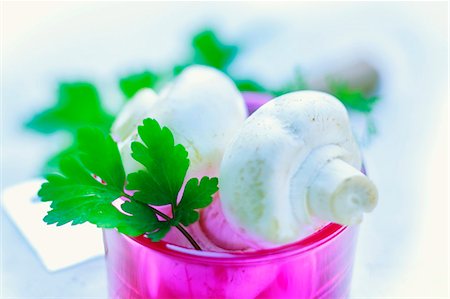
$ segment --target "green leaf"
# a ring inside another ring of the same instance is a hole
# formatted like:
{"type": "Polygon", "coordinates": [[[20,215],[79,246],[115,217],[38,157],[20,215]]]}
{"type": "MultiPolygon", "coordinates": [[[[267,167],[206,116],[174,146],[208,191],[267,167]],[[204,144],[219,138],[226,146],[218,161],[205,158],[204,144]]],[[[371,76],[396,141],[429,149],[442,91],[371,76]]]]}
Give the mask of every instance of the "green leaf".
{"type": "Polygon", "coordinates": [[[116,228],[121,232],[134,236],[140,235],[157,225],[158,221],[155,214],[148,206],[133,202],[123,202],[122,209],[129,214],[121,213],[112,203],[117,199],[125,195],[123,191],[125,180],[125,174],[117,146],[110,136],[106,137],[99,129],[93,128],[79,129],[77,141],[79,159],[72,156],[61,159],[60,164],[61,174],[52,174],[47,176],[47,182],[42,185],[38,193],[42,201],[51,203],[51,209],[43,220],[49,224],[63,225],[70,222],[74,225],[89,222],[103,228],[116,228]],[[102,178],[94,178],[98,175],[102,178]]]}
{"type": "Polygon", "coordinates": [[[260,84],[255,81],[251,80],[235,80],[235,83],[237,87],[240,91],[261,92],[267,92],[269,91],[260,84]]]}
{"type": "Polygon", "coordinates": [[[79,156],[85,167],[105,181],[110,187],[114,187],[121,192],[123,189],[125,182],[125,173],[118,148],[114,140],[109,136],[106,137],[101,131],[95,128],[81,128],[78,133],[77,144],[79,151],[79,156]]]}
{"type": "Polygon", "coordinates": [[[126,97],[128,99],[132,98],[138,91],[144,88],[154,88],[158,80],[158,76],[154,73],[149,71],[144,71],[140,73],[133,74],[123,78],[119,82],[119,86],[121,90],[126,97]]]}
{"type": "Polygon", "coordinates": [[[142,141],[132,143],[132,156],[135,160],[144,165],[146,169],[138,172],[129,174],[127,178],[128,182],[127,189],[135,191],[132,200],[146,204],[158,206],[171,205],[173,213],[172,218],[164,217],[168,221],[159,221],[155,229],[147,232],[146,236],[155,241],[162,239],[173,225],[179,227],[180,222],[184,225],[188,225],[198,220],[199,215],[196,210],[208,206],[212,201],[212,196],[218,189],[218,179],[205,177],[199,182],[195,177],[187,182],[179,204],[177,206],[177,200],[189,166],[186,149],[181,144],[175,145],[173,135],[167,127],[161,127],[155,119],[145,119],[142,126],[138,126],[138,133],[142,141]]]}
{"type": "MultiPolygon", "coordinates": [[[[61,173],[48,175],[38,194],[43,202],[50,202],[51,209],[43,219],[49,224],[63,225],[69,223],[73,225],[89,222],[103,228],[115,228],[120,232],[132,236],[145,235],[154,241],[162,240],[173,225],[182,230],[180,223],[188,225],[199,219],[197,209],[205,207],[212,202],[212,196],[217,190],[217,178],[190,179],[187,183],[179,205],[177,205],[178,194],[183,184],[189,165],[186,149],[181,145],[175,145],[173,136],[168,128],[160,126],[156,120],[146,119],[138,129],[138,133],[144,143],[136,142],[132,144],[132,156],[146,167],[146,170],[128,175],[129,184],[126,189],[137,190],[132,197],[124,193],[125,173],[117,145],[110,136],[105,136],[99,128],[84,128],[79,130],[77,138],[77,151],[72,155],[61,159],[59,167],[61,173]],[[172,219],[148,204],[157,205],[170,204],[174,213],[172,219]],[[160,221],[157,215],[165,219],[160,221]]],[[[195,248],[200,248],[192,238],[188,238],[195,248]]]]}
{"type": "Polygon", "coordinates": [[[183,64],[180,64],[176,65],[172,68],[172,72],[173,76],[178,76],[184,69],[193,64],[194,63],[187,63],[183,64]]]}
{"type": "Polygon", "coordinates": [[[308,86],[304,77],[302,73],[298,67],[295,72],[294,78],[289,82],[285,84],[281,87],[277,89],[270,89],[265,87],[261,84],[253,80],[234,80],[235,83],[239,90],[242,91],[259,92],[273,95],[274,96],[279,96],[290,92],[308,89],[308,86]]]}
{"type": "Polygon", "coordinates": [[[183,145],[174,145],[174,138],[170,130],[166,127],[161,128],[157,121],[152,119],[145,119],[142,126],[138,126],[138,133],[143,142],[133,142],[131,146],[132,150],[132,156],[135,160],[144,165],[146,169],[138,172],[129,174],[127,178],[128,181],[127,190],[137,190],[133,196],[134,200],[153,205],[163,205],[176,203],[177,197],[183,183],[189,164],[188,154],[183,145]]]}
{"type": "Polygon", "coordinates": [[[170,230],[171,229],[171,225],[169,222],[165,221],[160,221],[157,226],[157,230],[156,228],[154,231],[146,233],[146,236],[152,240],[153,242],[157,242],[163,239],[170,230]]]}
{"type": "Polygon", "coordinates": [[[99,128],[104,132],[108,132],[114,118],[103,109],[97,89],[91,84],[86,82],[77,82],[73,83],[60,83],[57,103],[52,107],[34,116],[26,125],[27,127],[42,133],[49,134],[58,131],[68,131],[74,135],[80,127],[89,126],[93,126],[99,128]]]}
{"type": "Polygon", "coordinates": [[[68,147],[56,153],[48,159],[42,169],[42,173],[45,175],[53,173],[58,172],[60,163],[64,158],[77,156],[78,151],[78,147],[77,149],[75,142],[68,147]]]}
{"type": "Polygon", "coordinates": [[[195,35],[192,41],[192,45],[194,50],[193,62],[197,64],[201,64],[211,66],[216,68],[225,72],[238,53],[238,47],[234,45],[227,45],[220,41],[216,34],[211,30],[206,30],[195,35]]]}
{"type": "Polygon", "coordinates": [[[360,90],[352,88],[350,86],[347,82],[331,81],[329,84],[330,92],[344,104],[347,108],[355,110],[364,113],[368,114],[372,111],[374,106],[378,101],[380,97],[374,96],[367,96],[360,90]]]}
{"type": "Polygon", "coordinates": [[[184,225],[187,226],[195,222],[199,219],[199,213],[195,210],[208,206],[212,201],[212,197],[218,190],[218,178],[213,178],[203,177],[200,181],[196,178],[191,178],[187,183],[185,187],[184,192],[179,204],[175,208],[176,215],[176,219],[184,225]]]}
{"type": "Polygon", "coordinates": [[[125,201],[121,206],[122,210],[129,214],[133,217],[127,217],[119,216],[123,220],[117,224],[116,228],[122,233],[132,236],[137,236],[147,232],[153,229],[161,227],[161,223],[157,218],[155,212],[147,205],[134,201],[125,201]]]}
{"type": "Polygon", "coordinates": [[[61,169],[62,175],[58,174],[47,175],[47,183],[44,183],[38,193],[42,201],[51,201],[51,207],[52,209],[44,219],[49,224],[55,223],[58,225],[62,225],[72,221],[72,224],[79,224],[88,221],[101,227],[116,227],[110,220],[117,218],[121,214],[111,203],[123,194],[114,187],[106,186],[96,180],[88,170],[79,161],[74,158],[66,158],[61,161],[61,169]]]}

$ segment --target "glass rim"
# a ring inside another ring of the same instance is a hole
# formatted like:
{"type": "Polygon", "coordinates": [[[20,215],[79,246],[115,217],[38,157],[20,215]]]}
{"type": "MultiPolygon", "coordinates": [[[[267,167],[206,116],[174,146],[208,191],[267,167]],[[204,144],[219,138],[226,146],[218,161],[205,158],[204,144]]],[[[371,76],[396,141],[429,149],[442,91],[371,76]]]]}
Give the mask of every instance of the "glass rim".
{"type": "Polygon", "coordinates": [[[152,250],[158,252],[163,255],[178,259],[195,263],[227,263],[240,264],[257,263],[271,260],[283,259],[308,252],[317,248],[334,239],[344,231],[351,228],[347,226],[334,223],[329,223],[317,231],[299,241],[289,244],[273,248],[244,252],[221,252],[201,251],[172,244],[164,241],[154,242],[143,236],[133,237],[121,234],[130,241],[139,245],[148,250],[152,250]]]}

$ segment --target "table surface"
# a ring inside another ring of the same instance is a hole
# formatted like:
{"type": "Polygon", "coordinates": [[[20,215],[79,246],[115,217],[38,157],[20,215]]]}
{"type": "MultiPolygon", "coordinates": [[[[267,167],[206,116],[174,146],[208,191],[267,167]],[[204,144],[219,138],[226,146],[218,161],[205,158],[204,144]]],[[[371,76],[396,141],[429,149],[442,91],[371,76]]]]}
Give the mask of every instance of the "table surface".
{"type": "MultiPolygon", "coordinates": [[[[115,83],[119,76],[148,67],[163,68],[175,64],[188,54],[187,41],[192,32],[207,25],[217,28],[226,39],[241,41],[246,49],[231,70],[243,76],[253,76],[264,82],[277,84],[293,76],[293,66],[300,65],[305,73],[323,72],[330,66],[361,57],[374,63],[380,70],[382,100],[373,114],[379,132],[370,145],[363,150],[369,174],[379,188],[380,200],[377,209],[366,217],[361,227],[353,281],[352,298],[384,298],[388,297],[443,298],[448,295],[448,155],[448,15],[447,3],[286,3],[282,5],[274,3],[132,3],[23,3],[5,2],[3,6],[2,111],[2,189],[36,176],[44,160],[57,149],[64,136],[45,137],[25,130],[21,124],[34,113],[51,104],[57,81],[84,78],[96,82],[114,109],[121,100],[115,83]]],[[[1,298],[106,298],[105,264],[101,257],[58,272],[48,273],[7,215],[1,210],[1,298]]]]}

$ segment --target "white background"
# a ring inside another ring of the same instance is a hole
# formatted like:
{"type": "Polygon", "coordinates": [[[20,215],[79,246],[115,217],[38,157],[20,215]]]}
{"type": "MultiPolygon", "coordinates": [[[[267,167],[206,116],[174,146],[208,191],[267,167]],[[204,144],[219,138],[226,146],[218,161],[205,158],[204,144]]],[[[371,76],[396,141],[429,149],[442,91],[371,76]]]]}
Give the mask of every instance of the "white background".
{"type": "MultiPolygon", "coordinates": [[[[374,113],[380,133],[364,153],[369,174],[379,187],[380,201],[376,210],[366,218],[361,228],[353,282],[352,298],[385,298],[390,297],[415,298],[446,298],[448,294],[448,9],[447,3],[280,3],[72,3],[22,3],[4,2],[2,19],[2,182],[3,188],[36,176],[45,158],[58,148],[63,136],[46,137],[23,129],[22,123],[36,112],[53,103],[57,81],[82,79],[94,81],[101,89],[102,95],[110,100],[110,108],[115,109],[120,101],[116,78],[148,67],[159,70],[180,62],[188,55],[189,37],[205,25],[217,28],[223,39],[245,45],[231,72],[254,77],[274,86],[292,77],[295,66],[301,66],[305,74],[314,74],[359,56],[372,61],[379,69],[382,81],[381,92],[383,99],[374,113]]],[[[2,211],[2,295],[6,298],[54,298],[106,297],[106,285],[103,259],[93,260],[60,272],[47,273],[9,218],[2,211]]]]}

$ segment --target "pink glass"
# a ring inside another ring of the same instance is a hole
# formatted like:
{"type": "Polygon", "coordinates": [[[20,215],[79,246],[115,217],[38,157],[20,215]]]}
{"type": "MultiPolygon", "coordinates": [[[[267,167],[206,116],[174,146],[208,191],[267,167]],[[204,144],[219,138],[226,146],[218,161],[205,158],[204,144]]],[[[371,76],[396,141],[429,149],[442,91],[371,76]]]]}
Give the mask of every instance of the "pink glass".
{"type": "Polygon", "coordinates": [[[321,230],[297,243],[275,249],[245,253],[219,253],[197,252],[192,249],[185,249],[162,242],[154,243],[142,237],[132,239],[113,230],[104,230],[104,236],[109,292],[109,298],[128,299],[175,298],[185,299],[212,298],[325,298],[347,298],[349,291],[357,231],[357,227],[345,227],[335,224],[329,224],[321,230]]]}
{"type": "MultiPolygon", "coordinates": [[[[176,246],[162,241],[154,243],[143,237],[132,238],[121,234],[114,230],[103,230],[108,280],[109,298],[126,299],[178,298],[182,299],[219,298],[237,298],[241,299],[254,298],[317,298],[330,299],[346,298],[349,292],[357,233],[357,227],[346,227],[336,224],[330,223],[317,232],[298,242],[274,249],[247,252],[225,253],[201,252],[176,246]]],[[[250,113],[271,98],[267,96],[262,97],[253,93],[244,94],[250,113]]]]}

